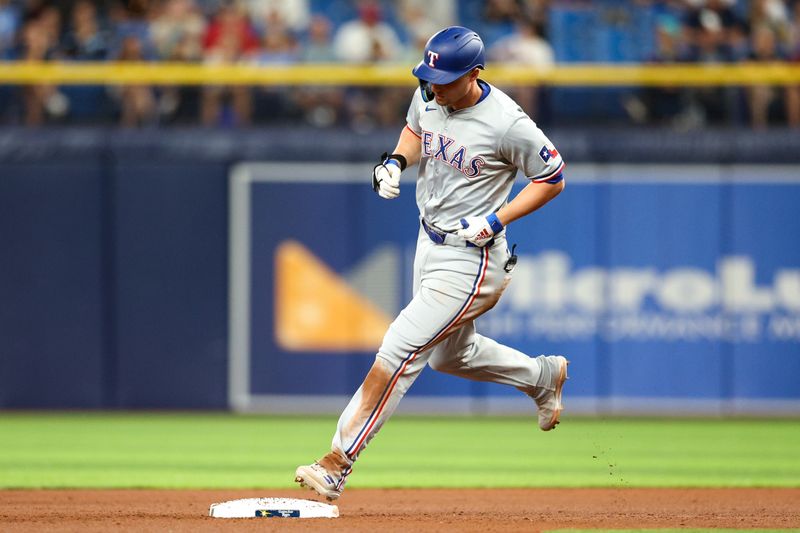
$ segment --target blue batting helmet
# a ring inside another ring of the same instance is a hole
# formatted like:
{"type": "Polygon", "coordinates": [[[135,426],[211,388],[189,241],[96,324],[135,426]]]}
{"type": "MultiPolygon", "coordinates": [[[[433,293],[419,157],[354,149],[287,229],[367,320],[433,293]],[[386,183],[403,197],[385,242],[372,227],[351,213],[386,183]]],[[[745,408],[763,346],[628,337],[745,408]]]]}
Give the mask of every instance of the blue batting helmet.
{"type": "Polygon", "coordinates": [[[411,72],[422,81],[437,85],[450,83],[477,67],[484,68],[485,62],[484,44],[477,33],[467,28],[459,26],[451,26],[440,31],[431,37],[425,47],[423,59],[411,72]]]}

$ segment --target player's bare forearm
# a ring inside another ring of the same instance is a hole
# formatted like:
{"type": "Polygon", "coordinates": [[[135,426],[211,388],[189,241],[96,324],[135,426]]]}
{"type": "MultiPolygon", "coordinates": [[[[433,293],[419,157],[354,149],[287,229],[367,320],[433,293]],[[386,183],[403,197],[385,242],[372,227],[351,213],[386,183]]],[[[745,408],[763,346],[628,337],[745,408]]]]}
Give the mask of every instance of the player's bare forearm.
{"type": "Polygon", "coordinates": [[[408,166],[411,166],[419,162],[421,154],[421,139],[407,126],[402,129],[397,145],[393,152],[395,153],[403,155],[406,159],[408,166]]]}
{"type": "Polygon", "coordinates": [[[565,184],[563,180],[555,184],[541,183],[531,182],[510,202],[500,209],[496,213],[499,220],[504,226],[537,210],[554,198],[564,189],[565,184]]]}

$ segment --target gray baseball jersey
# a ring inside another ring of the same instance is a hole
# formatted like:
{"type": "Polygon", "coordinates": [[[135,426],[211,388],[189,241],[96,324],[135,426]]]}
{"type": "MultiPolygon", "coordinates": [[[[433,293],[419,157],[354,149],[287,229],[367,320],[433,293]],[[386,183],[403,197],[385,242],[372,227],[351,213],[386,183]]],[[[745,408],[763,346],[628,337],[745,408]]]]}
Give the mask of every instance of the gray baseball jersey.
{"type": "Polygon", "coordinates": [[[460,230],[459,219],[469,216],[484,216],[495,212],[506,203],[519,168],[532,181],[548,181],[559,175],[564,167],[563,159],[550,141],[516,102],[494,86],[481,82],[486,94],[476,105],[452,112],[434,102],[424,102],[419,91],[415,91],[407,116],[408,128],[421,139],[422,148],[416,196],[420,214],[427,222],[444,231],[460,230]]]}
{"type": "MultiPolygon", "coordinates": [[[[387,330],[368,380],[358,389],[341,415],[332,443],[332,453],[342,470],[336,489],[342,488],[359,454],[380,429],[426,364],[438,370],[465,378],[511,385],[531,396],[551,375],[542,369],[538,360],[477,333],[473,320],[496,304],[512,276],[504,232],[496,236],[493,243],[482,248],[468,246],[464,240],[447,233],[447,239],[439,240],[420,228],[414,265],[414,296],[387,330]]],[[[508,96],[495,88],[482,83],[483,95],[475,106],[453,112],[423,101],[417,91],[408,113],[408,128],[421,139],[421,158],[416,196],[421,215],[427,223],[445,231],[458,229],[462,217],[492,214],[506,202],[519,167],[533,181],[553,181],[559,179],[564,163],[558,152],[531,119],[508,96]]]]}

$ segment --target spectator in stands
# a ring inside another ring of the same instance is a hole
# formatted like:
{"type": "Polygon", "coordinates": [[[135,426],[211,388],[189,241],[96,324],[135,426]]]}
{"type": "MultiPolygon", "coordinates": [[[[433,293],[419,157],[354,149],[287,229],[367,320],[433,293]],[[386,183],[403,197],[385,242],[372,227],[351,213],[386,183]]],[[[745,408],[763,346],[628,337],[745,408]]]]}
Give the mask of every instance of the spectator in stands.
{"type": "Polygon", "coordinates": [[[221,7],[227,3],[227,0],[195,0],[197,6],[199,10],[208,21],[218,12],[221,7]]]}
{"type": "MultiPolygon", "coordinates": [[[[306,86],[293,88],[291,93],[295,103],[302,111],[304,119],[307,123],[317,127],[329,127],[339,122],[341,112],[344,108],[344,90],[338,87],[319,87],[306,86]]],[[[304,62],[311,63],[326,63],[335,61],[331,38],[331,21],[323,15],[314,15],[310,21],[307,39],[301,50],[301,57],[304,62]]]]}
{"type": "Polygon", "coordinates": [[[523,16],[534,23],[539,27],[545,27],[547,22],[551,5],[551,0],[524,0],[522,7],[523,16]]]}
{"type": "Polygon", "coordinates": [[[16,45],[16,38],[20,22],[20,14],[18,8],[9,0],[0,0],[0,60],[7,60],[12,58],[14,49],[16,45]]]}
{"type": "MultiPolygon", "coordinates": [[[[35,12],[37,16],[28,19],[22,30],[21,42],[22,46],[21,59],[27,62],[41,62],[53,59],[56,55],[57,36],[60,32],[60,16],[54,7],[45,7],[35,12]]],[[[27,85],[22,90],[24,110],[24,123],[29,126],[37,126],[43,124],[47,117],[60,118],[64,116],[68,109],[68,101],[56,86],[48,85],[27,85]]]]}
{"type": "Polygon", "coordinates": [[[413,34],[427,34],[425,40],[440,29],[458,24],[457,18],[458,4],[457,0],[399,0],[397,9],[406,29],[413,34]]]}
{"type": "Polygon", "coordinates": [[[676,63],[686,61],[690,55],[684,37],[686,30],[680,19],[669,15],[664,15],[658,19],[655,29],[656,45],[656,49],[654,53],[647,61],[651,63],[676,63]]]}
{"type": "MultiPolygon", "coordinates": [[[[790,61],[795,64],[800,63],[800,1],[795,1],[791,8],[791,13],[788,25],[789,29],[788,50],[787,56],[790,61]]],[[[787,121],[790,127],[800,127],[800,86],[795,85],[786,87],[786,101],[787,121]]]]}
{"type": "Polygon", "coordinates": [[[217,62],[236,62],[247,57],[259,48],[259,39],[243,9],[235,2],[231,2],[226,5],[215,15],[207,29],[203,42],[206,61],[217,62]]]}
{"type": "MultiPolygon", "coordinates": [[[[154,124],[156,117],[155,95],[152,86],[138,84],[119,86],[118,93],[121,116],[120,124],[124,127],[135,127],[154,124]]],[[[136,35],[129,35],[123,39],[117,61],[123,62],[127,61],[140,62],[145,60],[142,42],[136,35]]]]}
{"type": "Polygon", "coordinates": [[[301,52],[302,60],[309,63],[320,63],[333,62],[335,59],[331,39],[331,23],[329,19],[323,15],[318,14],[311,19],[308,30],[307,37],[301,52]]]}
{"type": "Polygon", "coordinates": [[[749,24],[754,33],[757,28],[766,27],[772,31],[777,41],[778,48],[788,47],[791,39],[791,31],[789,17],[789,13],[786,3],[782,0],[751,0],[749,14],[749,24]]]}
{"type": "MultiPolygon", "coordinates": [[[[735,40],[742,23],[731,6],[731,0],[707,0],[690,11],[686,20],[688,43],[688,60],[698,63],[724,63],[736,60],[735,51],[739,42],[735,40]]],[[[738,117],[739,90],[735,88],[704,87],[687,91],[690,101],[691,116],[695,119],[693,123],[687,122],[686,126],[701,126],[709,122],[734,124],[738,117]]]]}
{"type": "Polygon", "coordinates": [[[256,29],[261,33],[265,33],[270,20],[280,19],[289,32],[296,35],[307,30],[310,23],[311,15],[308,0],[245,0],[247,12],[256,29]]]}
{"type": "Polygon", "coordinates": [[[442,24],[435,22],[433,18],[429,17],[428,12],[425,7],[413,2],[407,0],[401,9],[400,16],[404,26],[409,35],[410,42],[406,49],[405,55],[403,63],[416,64],[422,55],[426,44],[431,35],[436,34],[441,28],[453,25],[448,23],[442,24]]]}
{"type": "MultiPolygon", "coordinates": [[[[122,49],[128,37],[133,37],[138,43],[137,47],[141,54],[143,60],[148,60],[158,57],[151,38],[150,18],[156,6],[155,0],[124,0],[121,4],[117,5],[111,12],[114,39],[111,54],[116,57],[122,55],[122,49]]],[[[130,41],[127,45],[129,49],[126,54],[132,50],[130,41]]]]}
{"type": "Polygon", "coordinates": [[[550,0],[485,0],[483,12],[484,19],[488,22],[492,23],[507,24],[515,24],[522,20],[526,20],[540,26],[544,25],[547,19],[548,11],[550,4],[550,0]]]}
{"type": "Polygon", "coordinates": [[[523,15],[521,3],[516,0],[486,0],[484,10],[484,17],[487,21],[495,23],[512,23],[520,19],[523,15]]]}
{"type": "MultiPolygon", "coordinates": [[[[49,47],[47,35],[39,20],[33,20],[26,23],[22,30],[21,40],[22,44],[21,59],[28,62],[40,62],[49,59],[49,47]]],[[[43,123],[45,118],[45,104],[47,100],[48,93],[52,91],[52,87],[40,85],[36,86],[31,85],[23,87],[24,116],[24,123],[29,126],[37,126],[43,123]]]]}
{"type": "Polygon", "coordinates": [[[95,5],[89,0],[79,0],[73,7],[71,15],[71,24],[64,40],[63,49],[66,57],[73,60],[99,61],[106,59],[109,47],[107,34],[100,27],[95,5]]]}
{"type": "MultiPolygon", "coordinates": [[[[259,40],[244,10],[235,3],[229,3],[221,8],[208,27],[204,40],[205,54],[205,62],[212,64],[232,64],[251,58],[259,49],[259,40]]],[[[236,125],[250,124],[252,111],[252,95],[249,87],[236,85],[234,86],[209,86],[204,88],[202,102],[202,122],[206,125],[215,125],[221,120],[226,123],[231,122],[236,125]],[[224,99],[230,99],[231,103],[230,109],[224,105],[224,99]],[[231,111],[231,117],[222,116],[222,111],[231,111]]]]}
{"type": "Polygon", "coordinates": [[[523,19],[516,23],[514,33],[496,42],[490,49],[490,57],[495,61],[508,64],[533,66],[539,69],[547,69],[555,65],[555,54],[551,45],[542,35],[542,29],[533,20],[523,19]]]}
{"type": "Polygon", "coordinates": [[[729,41],[731,30],[735,28],[740,21],[728,2],[721,0],[709,0],[689,12],[686,21],[689,50],[689,59],[694,62],[718,63],[732,61],[730,41],[729,41]]]}
{"type": "Polygon", "coordinates": [[[789,39],[789,57],[793,59],[800,59],[800,0],[796,0],[791,7],[790,14],[788,21],[789,39]]]}
{"type": "Polygon", "coordinates": [[[728,30],[728,54],[731,62],[739,62],[746,61],[750,54],[750,27],[746,20],[740,19],[728,30]]]}
{"type": "MultiPolygon", "coordinates": [[[[684,129],[697,125],[702,119],[695,116],[695,110],[687,105],[690,91],[677,86],[667,87],[654,86],[643,88],[636,93],[626,97],[623,104],[630,118],[637,123],[652,123],[662,125],[672,125],[684,129]]],[[[662,13],[658,18],[655,30],[656,50],[645,62],[655,64],[666,63],[670,64],[685,61],[687,57],[686,44],[683,39],[684,28],[679,18],[673,13],[662,13]]]]}
{"type": "MultiPolygon", "coordinates": [[[[510,35],[496,42],[489,50],[489,56],[496,63],[530,67],[542,73],[555,65],[555,54],[551,45],[543,38],[541,29],[534,20],[523,19],[515,24],[515,31],[510,35]]],[[[526,86],[509,89],[514,98],[534,120],[541,115],[539,111],[539,97],[540,91],[538,86],[532,84],[526,86]]]]}
{"type": "MultiPolygon", "coordinates": [[[[776,120],[781,114],[781,100],[779,96],[782,89],[778,87],[765,85],[751,86],[747,90],[751,124],[756,129],[765,129],[770,122],[776,120]]],[[[759,62],[774,62],[779,60],[777,37],[774,31],[767,25],[753,27],[752,40],[752,60],[759,62]]]]}
{"type": "MultiPolygon", "coordinates": [[[[753,0],[750,5],[749,20],[751,31],[752,52],[750,56],[751,61],[769,62],[790,60],[794,58],[795,44],[795,32],[792,19],[797,8],[797,1],[791,11],[783,0],[753,0]]],[[[751,123],[754,128],[763,129],[771,123],[781,122],[785,119],[789,125],[795,126],[800,124],[800,95],[797,87],[753,86],[747,90],[751,123]]]]}
{"type": "MultiPolygon", "coordinates": [[[[379,4],[373,0],[365,0],[358,5],[358,18],[344,23],[334,37],[334,53],[338,59],[350,63],[374,63],[400,61],[403,56],[403,47],[397,33],[389,24],[382,22],[382,12],[379,4]]],[[[409,91],[395,88],[368,88],[349,91],[345,101],[350,125],[357,131],[366,132],[381,124],[395,124],[400,113],[401,102],[407,100],[409,91]]]]}
{"type": "MultiPolygon", "coordinates": [[[[285,22],[278,10],[268,12],[262,26],[263,30],[261,40],[261,47],[252,55],[252,59],[255,63],[263,65],[288,65],[296,63],[300,60],[300,51],[298,41],[285,22]]],[[[254,107],[258,113],[256,119],[264,116],[269,119],[286,119],[297,118],[300,113],[297,107],[292,93],[294,89],[283,85],[266,85],[253,88],[256,105],[254,107]]]]}
{"type": "MultiPolygon", "coordinates": [[[[4,61],[17,59],[17,34],[19,30],[20,22],[20,12],[16,5],[10,0],[0,0],[0,61],[4,61]]],[[[17,105],[17,98],[13,97],[19,92],[16,88],[0,86],[0,122],[10,112],[14,111],[17,105]]]]}
{"type": "MultiPolygon", "coordinates": [[[[157,52],[152,40],[151,25],[151,18],[157,6],[156,0],[122,0],[110,10],[113,35],[110,56],[119,62],[135,62],[150,61],[158,58],[157,52]]],[[[155,124],[157,120],[155,91],[152,86],[140,84],[109,87],[109,93],[117,102],[120,112],[120,124],[124,127],[136,127],[155,124]]]]}
{"type": "MultiPolygon", "coordinates": [[[[161,11],[154,19],[151,25],[151,35],[158,56],[161,60],[179,62],[199,62],[203,56],[203,39],[206,28],[206,19],[193,0],[166,0],[161,11]]],[[[197,101],[199,91],[196,87],[184,86],[180,87],[169,86],[161,88],[158,99],[158,112],[162,120],[172,121],[189,112],[186,107],[197,101]]],[[[196,110],[191,110],[192,115],[196,117],[196,110]]]]}
{"type": "Polygon", "coordinates": [[[61,51],[59,47],[62,35],[62,16],[60,10],[55,6],[46,4],[38,17],[42,29],[45,33],[49,49],[49,60],[61,59],[61,51]]]}
{"type": "Polygon", "coordinates": [[[257,63],[264,64],[289,64],[297,62],[300,58],[299,45],[294,35],[289,29],[279,13],[273,10],[266,18],[262,40],[260,49],[255,53],[253,58],[257,63]]]}
{"type": "Polygon", "coordinates": [[[206,27],[206,21],[192,0],[167,0],[161,12],[154,20],[151,27],[152,38],[159,58],[166,61],[193,62],[201,60],[203,48],[202,41],[206,27]]]}
{"type": "Polygon", "coordinates": [[[351,63],[371,63],[398,60],[402,55],[402,45],[398,36],[391,26],[381,21],[382,15],[380,5],[372,0],[365,0],[358,7],[359,18],[342,24],[334,38],[334,51],[338,59],[351,63]]]}
{"type": "Polygon", "coordinates": [[[51,44],[48,32],[45,28],[41,19],[34,19],[27,22],[23,28],[21,37],[22,39],[22,59],[31,62],[43,61],[52,59],[53,55],[53,48],[51,44]]]}
{"type": "Polygon", "coordinates": [[[21,8],[22,12],[22,21],[24,25],[35,20],[41,22],[44,11],[53,6],[52,6],[50,1],[46,0],[18,0],[16,2],[17,6],[21,8]]]}
{"type": "MultiPolygon", "coordinates": [[[[61,54],[64,59],[72,61],[102,61],[108,58],[110,46],[109,32],[102,26],[95,3],[89,0],[77,0],[72,6],[71,12],[66,12],[69,24],[61,44],[61,54]]],[[[101,85],[71,85],[63,88],[63,92],[69,103],[69,118],[73,120],[95,120],[108,111],[107,88],[101,85]]]]}

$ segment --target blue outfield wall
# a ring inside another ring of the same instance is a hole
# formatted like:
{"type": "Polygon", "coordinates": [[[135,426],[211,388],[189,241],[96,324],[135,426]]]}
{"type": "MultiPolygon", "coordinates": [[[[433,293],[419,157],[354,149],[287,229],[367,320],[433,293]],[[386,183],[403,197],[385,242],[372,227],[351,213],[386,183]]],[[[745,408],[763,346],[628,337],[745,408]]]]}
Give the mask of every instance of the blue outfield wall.
{"type": "MultiPolygon", "coordinates": [[[[230,209],[229,177],[241,161],[363,161],[365,153],[379,153],[396,132],[370,136],[309,136],[307,132],[229,133],[49,131],[0,131],[0,408],[246,408],[336,410],[356,387],[372,360],[371,350],[353,341],[358,332],[331,341],[323,330],[313,347],[276,342],[276,266],[280,258],[298,260],[338,295],[389,318],[408,300],[416,214],[409,180],[396,202],[380,201],[361,180],[372,164],[326,164],[326,174],[338,175],[338,183],[306,183],[321,171],[282,164],[249,174],[247,218],[230,209]],[[247,226],[247,307],[242,314],[228,317],[241,299],[229,298],[229,281],[241,284],[241,263],[231,251],[230,220],[247,226]],[[247,321],[246,339],[241,336],[242,317],[247,321]]],[[[685,137],[669,141],[657,133],[647,155],[643,138],[589,138],[579,132],[556,142],[571,161],[566,192],[545,210],[511,226],[511,239],[521,257],[512,283],[499,306],[478,322],[481,331],[528,353],[563,352],[572,359],[569,408],[591,412],[674,412],[699,408],[705,412],[800,411],[800,221],[796,215],[800,189],[797,147],[783,137],[772,139],[783,147],[771,156],[763,138],[735,138],[729,146],[710,139],[710,165],[642,165],[643,161],[667,163],[685,151],[691,161],[700,160],[701,149],[685,137]],[[764,167],[739,154],[770,158],[785,165],[764,167]]],[[[411,390],[408,405],[429,409],[432,400],[446,410],[509,411],[522,409],[517,391],[454,379],[426,370],[411,390]]],[[[296,309],[279,326],[291,329],[296,309]]]]}
{"type": "Polygon", "coordinates": [[[98,161],[43,162],[0,165],[0,327],[0,407],[88,407],[101,405],[105,402],[103,385],[106,371],[105,303],[106,273],[104,266],[104,219],[102,170],[98,161]]]}
{"type": "Polygon", "coordinates": [[[225,408],[227,404],[227,190],[228,161],[193,161],[191,157],[165,157],[121,141],[121,147],[107,147],[93,138],[86,148],[64,150],[30,148],[33,154],[19,154],[16,161],[0,161],[0,408],[225,408]]]}

